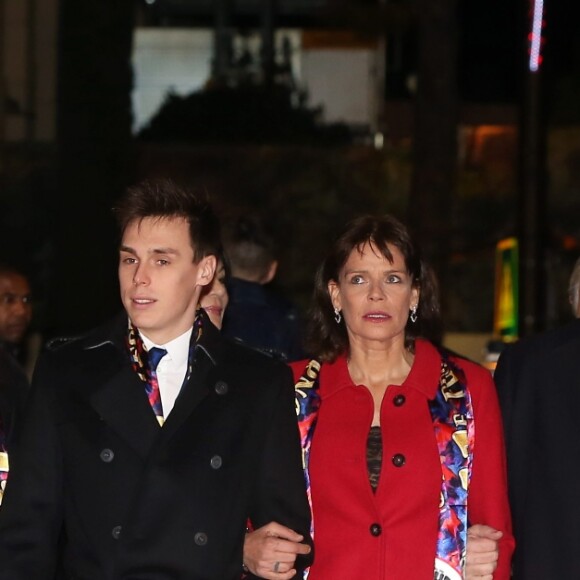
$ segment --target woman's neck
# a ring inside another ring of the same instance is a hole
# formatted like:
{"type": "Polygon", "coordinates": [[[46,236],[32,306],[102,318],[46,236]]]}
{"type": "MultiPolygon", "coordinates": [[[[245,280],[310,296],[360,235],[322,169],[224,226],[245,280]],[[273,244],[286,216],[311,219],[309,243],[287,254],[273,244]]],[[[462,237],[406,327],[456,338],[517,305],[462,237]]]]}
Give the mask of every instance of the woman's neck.
{"type": "Polygon", "coordinates": [[[378,348],[362,348],[355,344],[351,344],[348,360],[348,367],[351,378],[355,384],[361,384],[371,388],[379,386],[383,388],[391,384],[402,384],[408,376],[415,356],[405,348],[404,341],[397,341],[387,345],[382,345],[378,348]]]}

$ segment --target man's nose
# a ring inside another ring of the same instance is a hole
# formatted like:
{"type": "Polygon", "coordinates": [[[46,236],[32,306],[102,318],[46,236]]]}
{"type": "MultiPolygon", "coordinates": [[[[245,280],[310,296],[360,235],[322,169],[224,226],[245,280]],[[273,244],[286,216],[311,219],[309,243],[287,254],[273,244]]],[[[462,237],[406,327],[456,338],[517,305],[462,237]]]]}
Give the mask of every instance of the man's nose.
{"type": "Polygon", "coordinates": [[[134,273],[133,280],[134,285],[138,286],[139,285],[144,285],[148,284],[150,279],[147,268],[146,264],[140,263],[134,273]]]}

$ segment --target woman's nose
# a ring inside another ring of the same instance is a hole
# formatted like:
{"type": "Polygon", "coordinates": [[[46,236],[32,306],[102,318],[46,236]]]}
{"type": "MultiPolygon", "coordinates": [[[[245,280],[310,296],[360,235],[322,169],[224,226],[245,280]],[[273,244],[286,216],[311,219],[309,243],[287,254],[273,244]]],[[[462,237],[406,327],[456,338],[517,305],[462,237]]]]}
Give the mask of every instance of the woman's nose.
{"type": "Polygon", "coordinates": [[[369,299],[374,300],[383,300],[384,298],[384,293],[382,288],[380,284],[378,283],[372,283],[372,281],[369,287],[369,299]]]}

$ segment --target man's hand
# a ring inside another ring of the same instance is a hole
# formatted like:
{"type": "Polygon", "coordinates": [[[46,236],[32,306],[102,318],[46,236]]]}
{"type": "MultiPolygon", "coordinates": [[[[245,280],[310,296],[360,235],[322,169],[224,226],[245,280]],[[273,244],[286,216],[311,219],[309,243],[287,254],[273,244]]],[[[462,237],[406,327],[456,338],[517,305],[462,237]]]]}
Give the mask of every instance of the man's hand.
{"type": "Polygon", "coordinates": [[[311,549],[308,544],[302,543],[303,536],[286,527],[274,522],[272,522],[246,535],[243,552],[243,562],[252,574],[268,580],[289,580],[295,576],[296,572],[294,565],[297,555],[309,553],[311,549]]]}
{"type": "Polygon", "coordinates": [[[502,532],[486,525],[478,524],[470,527],[467,534],[467,543],[465,573],[465,580],[493,580],[493,573],[497,566],[499,555],[498,543],[503,534],[502,532]]]}

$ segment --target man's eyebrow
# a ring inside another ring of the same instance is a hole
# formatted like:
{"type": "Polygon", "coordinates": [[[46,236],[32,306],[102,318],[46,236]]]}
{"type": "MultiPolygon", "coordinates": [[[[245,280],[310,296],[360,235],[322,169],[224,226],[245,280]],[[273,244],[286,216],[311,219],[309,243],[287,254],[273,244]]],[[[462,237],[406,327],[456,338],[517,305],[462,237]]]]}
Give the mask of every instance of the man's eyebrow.
{"type": "Polygon", "coordinates": [[[155,248],[153,251],[154,254],[170,254],[175,255],[179,254],[179,251],[175,249],[171,248],[165,248],[161,247],[163,248],[155,248]]]}
{"type": "MultiPolygon", "coordinates": [[[[168,247],[162,247],[158,248],[154,248],[151,252],[153,254],[159,255],[163,254],[178,255],[179,251],[176,249],[168,247]]],[[[119,251],[129,253],[133,255],[138,255],[135,249],[129,246],[121,245],[119,251]]]]}

